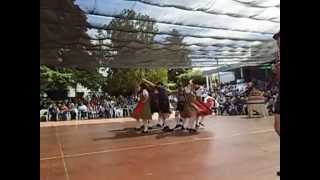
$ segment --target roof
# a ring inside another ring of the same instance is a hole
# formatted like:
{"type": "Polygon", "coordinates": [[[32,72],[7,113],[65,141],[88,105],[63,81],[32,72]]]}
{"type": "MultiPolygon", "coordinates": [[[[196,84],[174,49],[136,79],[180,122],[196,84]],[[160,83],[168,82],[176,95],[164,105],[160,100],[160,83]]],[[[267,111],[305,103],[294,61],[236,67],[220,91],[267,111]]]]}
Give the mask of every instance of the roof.
{"type": "Polygon", "coordinates": [[[203,0],[199,1],[181,0],[76,0],[75,2],[86,16],[86,23],[87,33],[92,44],[99,45],[103,40],[104,46],[99,49],[107,52],[103,57],[104,65],[111,67],[127,68],[134,67],[161,67],[165,66],[173,68],[186,67],[203,67],[226,68],[229,66],[249,66],[271,61],[275,58],[276,43],[273,39],[273,35],[280,29],[280,0],[203,0]],[[130,26],[110,26],[110,22],[115,22],[116,19],[119,22],[129,22],[130,25],[139,23],[147,26],[151,25],[156,28],[151,29],[143,28],[133,28],[130,26]],[[147,42],[132,37],[134,33],[140,36],[152,37],[152,40],[147,42]],[[140,16],[124,16],[123,12],[127,9],[131,10],[140,16]],[[98,33],[104,32],[108,35],[102,37],[98,33]],[[109,35],[116,32],[122,36],[109,35]]]}

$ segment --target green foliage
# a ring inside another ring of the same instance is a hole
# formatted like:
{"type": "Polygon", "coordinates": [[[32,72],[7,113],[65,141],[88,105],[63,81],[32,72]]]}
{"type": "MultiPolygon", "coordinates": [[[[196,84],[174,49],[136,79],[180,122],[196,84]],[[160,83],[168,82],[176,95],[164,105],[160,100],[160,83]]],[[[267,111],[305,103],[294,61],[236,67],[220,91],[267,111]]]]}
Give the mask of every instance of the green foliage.
{"type": "Polygon", "coordinates": [[[40,66],[40,91],[42,92],[50,90],[65,90],[69,87],[67,86],[72,86],[76,84],[76,83],[74,80],[73,73],[64,68],[58,69],[48,68],[50,67],[44,66],[40,66]]]}
{"type": "Polygon", "coordinates": [[[75,87],[77,83],[79,83],[84,86],[94,91],[98,91],[101,87],[101,85],[105,82],[105,78],[97,71],[93,72],[89,71],[79,70],[67,68],[50,68],[46,66],[42,65],[41,67],[40,65],[40,88],[41,92],[49,91],[54,90],[67,90],[68,87],[75,87]]]}
{"type": "Polygon", "coordinates": [[[179,86],[175,83],[168,83],[167,86],[170,90],[176,90],[178,87],[179,86]]]}
{"type": "Polygon", "coordinates": [[[53,0],[40,0],[40,61],[41,65],[47,65],[57,67],[80,68],[88,70],[94,70],[98,64],[97,59],[87,53],[87,48],[91,47],[90,39],[87,33],[87,18],[85,14],[78,6],[74,4],[74,0],[53,0]],[[73,12],[71,13],[65,13],[67,12],[73,12]]]}
{"type": "Polygon", "coordinates": [[[195,84],[204,85],[206,83],[206,79],[205,78],[202,74],[202,71],[200,70],[189,70],[185,73],[181,74],[178,76],[177,77],[177,84],[181,86],[181,85],[184,86],[192,79],[195,84]]]}
{"type": "Polygon", "coordinates": [[[105,86],[103,87],[103,91],[107,92],[112,95],[116,96],[121,94],[124,95],[129,95],[134,93],[136,89],[140,82],[143,78],[155,83],[160,81],[164,83],[165,85],[167,82],[167,69],[163,68],[148,69],[144,69],[138,68],[140,69],[110,69],[109,72],[107,80],[105,86]]]}
{"type": "Polygon", "coordinates": [[[184,69],[180,68],[178,69],[169,69],[168,72],[168,79],[169,81],[174,83],[178,83],[178,77],[182,74],[184,74],[191,70],[192,69],[184,69]]]}
{"type": "Polygon", "coordinates": [[[99,90],[105,82],[106,78],[101,75],[98,71],[93,72],[85,71],[81,70],[83,71],[77,70],[79,71],[74,71],[74,81],[81,84],[82,85],[93,91],[99,91],[99,90]]]}
{"type": "MultiPolygon", "coordinates": [[[[112,45],[115,47],[113,48],[117,53],[114,57],[111,63],[113,65],[129,65],[126,63],[128,59],[135,62],[147,59],[146,58],[145,54],[152,54],[149,50],[145,49],[144,53],[136,53],[137,49],[129,47],[135,47],[134,45],[141,47],[147,46],[153,43],[155,34],[151,33],[143,33],[143,31],[152,32],[156,32],[159,30],[155,27],[155,23],[151,21],[150,17],[146,15],[143,15],[132,10],[125,10],[119,15],[125,18],[116,18],[112,20],[108,26],[111,30],[107,30],[107,34],[111,39],[112,45]],[[146,21],[139,21],[137,20],[133,21],[128,19],[143,19],[146,21]],[[123,31],[116,31],[121,30],[123,31]]],[[[112,95],[116,96],[121,94],[126,95],[134,93],[136,89],[142,78],[148,79],[149,81],[156,82],[160,81],[166,84],[167,80],[167,69],[163,68],[147,69],[138,68],[134,69],[127,69],[109,68],[106,82],[103,86],[103,91],[107,92],[112,95]]]]}

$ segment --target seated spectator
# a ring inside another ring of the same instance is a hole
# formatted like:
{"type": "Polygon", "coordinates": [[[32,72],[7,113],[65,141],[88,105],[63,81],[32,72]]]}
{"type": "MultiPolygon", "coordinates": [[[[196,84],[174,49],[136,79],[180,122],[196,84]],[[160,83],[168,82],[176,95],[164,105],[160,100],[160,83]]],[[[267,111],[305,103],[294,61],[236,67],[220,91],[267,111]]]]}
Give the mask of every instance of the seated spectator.
{"type": "Polygon", "coordinates": [[[75,120],[77,118],[78,112],[77,108],[75,107],[74,103],[70,103],[69,105],[69,109],[71,117],[71,120],[75,120]]]}
{"type": "Polygon", "coordinates": [[[51,121],[57,121],[57,118],[59,111],[56,105],[57,104],[51,104],[49,107],[50,122],[51,121]]]}
{"type": "Polygon", "coordinates": [[[79,107],[78,108],[80,118],[78,119],[82,119],[86,117],[87,117],[88,108],[87,107],[85,104],[81,103],[79,107]]]}
{"type": "Polygon", "coordinates": [[[63,103],[60,107],[60,117],[62,121],[66,121],[67,120],[67,116],[69,111],[68,107],[63,103]]]}

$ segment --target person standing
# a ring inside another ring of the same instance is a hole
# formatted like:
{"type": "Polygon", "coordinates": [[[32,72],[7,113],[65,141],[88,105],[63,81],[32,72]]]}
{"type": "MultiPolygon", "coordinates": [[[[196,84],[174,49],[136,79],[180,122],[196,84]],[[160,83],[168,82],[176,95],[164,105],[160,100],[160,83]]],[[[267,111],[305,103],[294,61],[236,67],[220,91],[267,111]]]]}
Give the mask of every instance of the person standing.
{"type": "Polygon", "coordinates": [[[188,130],[189,130],[190,133],[196,132],[195,124],[196,122],[198,112],[197,108],[194,103],[196,100],[196,98],[194,90],[194,85],[192,81],[193,80],[190,80],[188,85],[184,88],[185,97],[185,101],[184,105],[183,110],[181,113],[181,115],[185,120],[184,128],[188,130]]]}
{"type": "Polygon", "coordinates": [[[148,131],[148,122],[152,119],[152,115],[150,106],[150,102],[149,93],[147,87],[144,83],[141,83],[140,85],[140,89],[138,94],[140,95],[140,100],[135,109],[133,113],[132,112],[132,117],[136,119],[139,123],[141,118],[142,120],[143,126],[144,128],[143,133],[147,133],[148,131]]]}
{"type": "MultiPolygon", "coordinates": [[[[278,49],[276,58],[276,62],[274,65],[273,69],[275,74],[275,78],[278,82],[278,88],[279,90],[278,95],[276,99],[275,106],[275,115],[274,128],[276,132],[279,136],[280,138],[280,30],[278,33],[273,36],[273,37],[277,42],[278,49]]],[[[279,172],[278,170],[277,175],[280,176],[280,171],[279,172]]]]}
{"type": "MultiPolygon", "coordinates": [[[[158,113],[160,117],[160,115],[159,110],[160,112],[159,107],[159,93],[157,88],[153,87],[152,88],[150,94],[150,101],[151,113],[153,113],[151,114],[158,113]]],[[[159,116],[158,118],[157,127],[162,127],[163,125],[163,123],[159,116]]]]}
{"type": "Polygon", "coordinates": [[[176,124],[175,130],[177,128],[182,128],[183,130],[184,126],[183,128],[184,119],[181,115],[181,113],[183,110],[184,105],[186,100],[185,101],[185,96],[183,87],[179,87],[178,89],[177,96],[177,106],[175,114],[176,124]]]}
{"type": "Polygon", "coordinates": [[[157,88],[159,95],[158,93],[159,101],[159,118],[162,119],[164,128],[163,127],[163,131],[172,131],[172,130],[169,125],[168,120],[169,117],[171,113],[170,111],[170,107],[168,95],[167,91],[164,86],[163,83],[159,82],[157,84],[157,88]]]}
{"type": "Polygon", "coordinates": [[[196,98],[195,104],[198,106],[201,111],[199,112],[197,116],[196,126],[198,129],[201,125],[202,126],[204,127],[203,120],[204,120],[204,116],[208,115],[212,113],[212,110],[204,103],[202,98],[203,92],[204,91],[202,86],[197,85],[195,90],[196,98]]]}

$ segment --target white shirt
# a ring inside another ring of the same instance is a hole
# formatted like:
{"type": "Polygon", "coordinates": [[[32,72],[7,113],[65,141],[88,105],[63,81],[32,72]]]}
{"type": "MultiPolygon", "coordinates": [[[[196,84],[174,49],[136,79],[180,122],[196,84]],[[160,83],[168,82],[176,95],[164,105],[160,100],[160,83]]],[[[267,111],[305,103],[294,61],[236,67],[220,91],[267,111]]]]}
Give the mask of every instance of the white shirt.
{"type": "Polygon", "coordinates": [[[81,111],[87,111],[88,110],[86,105],[82,105],[81,107],[80,105],[78,109],[81,111]]]}
{"type": "Polygon", "coordinates": [[[201,97],[203,94],[203,90],[200,86],[200,88],[197,89],[199,90],[196,90],[196,96],[201,97]]]}
{"type": "Polygon", "coordinates": [[[184,88],[184,89],[186,93],[190,94],[192,91],[191,86],[189,85],[184,88]]]}
{"type": "Polygon", "coordinates": [[[142,93],[142,95],[146,98],[150,97],[149,96],[149,95],[148,91],[144,89],[142,93]]]}

